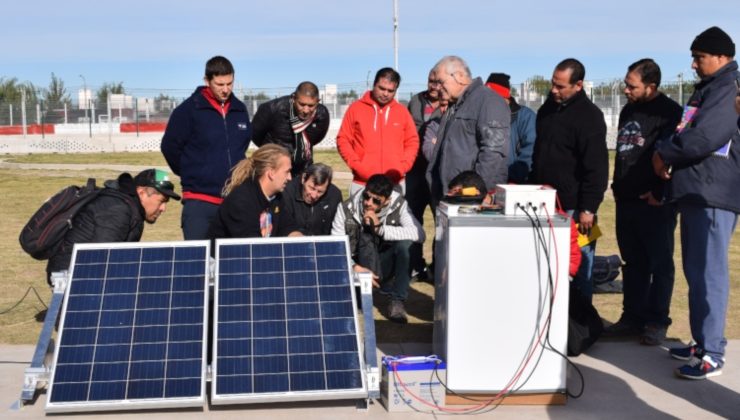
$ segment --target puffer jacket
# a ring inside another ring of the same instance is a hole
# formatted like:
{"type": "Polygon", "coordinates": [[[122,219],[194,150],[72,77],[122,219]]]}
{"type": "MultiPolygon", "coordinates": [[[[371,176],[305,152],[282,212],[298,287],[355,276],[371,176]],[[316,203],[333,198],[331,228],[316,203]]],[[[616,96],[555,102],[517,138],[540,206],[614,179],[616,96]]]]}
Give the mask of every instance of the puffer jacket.
{"type": "Polygon", "coordinates": [[[69,266],[74,244],[79,243],[130,242],[138,242],[143,234],[145,216],[145,212],[140,203],[132,176],[127,173],[123,173],[115,180],[105,181],[105,188],[98,197],[84,207],[74,218],[72,222],[72,228],[66,235],[58,252],[50,258],[47,264],[47,273],[64,270],[69,266]]]}
{"type": "Polygon", "coordinates": [[[709,207],[719,208],[740,213],[740,195],[737,191],[737,187],[740,183],[740,132],[737,127],[738,118],[734,105],[737,89],[736,85],[738,66],[736,61],[732,61],[713,74],[704,78],[695,85],[695,90],[686,107],[693,108],[693,118],[689,119],[685,110],[681,125],[685,124],[685,128],[668,139],[656,145],[656,150],[666,164],[672,166],[672,176],[666,188],[666,199],[679,202],[689,202],[709,207]]]}
{"type": "Polygon", "coordinates": [[[353,173],[353,181],[364,185],[373,174],[383,174],[390,177],[396,183],[400,182],[412,167],[419,149],[419,139],[414,122],[408,110],[394,99],[382,108],[372,98],[369,90],[362,98],[350,105],[343,119],[337,138],[338,151],[353,173]]]}

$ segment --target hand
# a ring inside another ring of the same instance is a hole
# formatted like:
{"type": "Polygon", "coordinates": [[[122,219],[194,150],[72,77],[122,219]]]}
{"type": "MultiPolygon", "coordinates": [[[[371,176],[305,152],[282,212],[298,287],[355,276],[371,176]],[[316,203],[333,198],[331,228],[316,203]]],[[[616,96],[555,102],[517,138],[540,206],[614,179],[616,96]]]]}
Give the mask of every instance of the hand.
{"type": "Polygon", "coordinates": [[[380,286],[379,281],[379,277],[374,273],[370,270],[358,264],[353,265],[353,271],[359,273],[371,273],[372,277],[372,283],[373,287],[379,288],[380,286]]]}
{"type": "Polygon", "coordinates": [[[647,204],[653,206],[661,206],[664,204],[660,201],[656,200],[652,193],[652,192],[649,191],[639,196],[640,199],[646,200],[647,204]]]}
{"type": "Polygon", "coordinates": [[[652,161],[653,167],[655,173],[660,179],[665,180],[669,180],[671,177],[670,170],[670,166],[666,165],[662,158],[658,153],[659,152],[654,152],[652,157],[652,161]]]}
{"type": "Polygon", "coordinates": [[[373,227],[376,230],[380,228],[380,222],[378,217],[375,211],[371,209],[365,209],[363,217],[363,224],[373,227]]]}
{"type": "Polygon", "coordinates": [[[589,235],[594,223],[594,215],[593,213],[581,211],[579,214],[579,219],[578,223],[579,233],[586,235],[589,235]]]}

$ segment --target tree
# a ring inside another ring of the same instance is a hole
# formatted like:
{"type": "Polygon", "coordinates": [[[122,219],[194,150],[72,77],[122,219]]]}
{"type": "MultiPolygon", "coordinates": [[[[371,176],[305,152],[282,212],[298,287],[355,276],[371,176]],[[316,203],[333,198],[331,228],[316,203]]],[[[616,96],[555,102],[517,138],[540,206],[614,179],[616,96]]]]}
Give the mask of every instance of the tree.
{"type": "Polygon", "coordinates": [[[96,91],[97,102],[99,105],[103,105],[107,104],[109,94],[125,94],[125,89],[122,82],[106,82],[96,91]]]}
{"type": "Polygon", "coordinates": [[[37,100],[37,88],[30,82],[19,83],[17,78],[0,78],[0,102],[21,104],[22,92],[25,91],[27,103],[35,103],[37,100]]]}
{"type": "Polygon", "coordinates": [[[44,91],[43,96],[45,103],[46,109],[51,109],[62,108],[66,104],[70,104],[71,101],[62,80],[56,77],[52,71],[51,76],[51,80],[47,89],[44,91]]]}
{"type": "Polygon", "coordinates": [[[255,100],[259,102],[269,100],[270,98],[268,95],[263,92],[252,93],[250,92],[249,94],[244,96],[243,101],[246,102],[255,100]]]}
{"type": "Polygon", "coordinates": [[[165,94],[161,93],[153,99],[154,109],[160,111],[170,110],[174,109],[175,98],[165,94]]]}
{"type": "Polygon", "coordinates": [[[527,82],[530,91],[532,91],[545,98],[549,93],[551,88],[551,82],[544,77],[540,75],[536,75],[528,79],[527,82]]]}
{"type": "Polygon", "coordinates": [[[351,90],[347,92],[347,91],[340,92],[336,95],[340,101],[352,101],[356,100],[359,96],[357,92],[353,89],[351,89],[351,90]]]}

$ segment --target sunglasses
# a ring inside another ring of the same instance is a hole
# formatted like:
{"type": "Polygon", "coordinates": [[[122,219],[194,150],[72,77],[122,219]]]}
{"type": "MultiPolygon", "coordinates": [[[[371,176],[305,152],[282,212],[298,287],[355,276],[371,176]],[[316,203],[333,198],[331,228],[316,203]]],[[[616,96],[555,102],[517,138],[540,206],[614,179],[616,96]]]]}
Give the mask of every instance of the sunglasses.
{"type": "Polygon", "coordinates": [[[370,196],[367,192],[363,192],[362,197],[363,201],[366,201],[371,200],[373,204],[375,204],[377,206],[381,206],[382,204],[382,200],[379,198],[370,196]]]}

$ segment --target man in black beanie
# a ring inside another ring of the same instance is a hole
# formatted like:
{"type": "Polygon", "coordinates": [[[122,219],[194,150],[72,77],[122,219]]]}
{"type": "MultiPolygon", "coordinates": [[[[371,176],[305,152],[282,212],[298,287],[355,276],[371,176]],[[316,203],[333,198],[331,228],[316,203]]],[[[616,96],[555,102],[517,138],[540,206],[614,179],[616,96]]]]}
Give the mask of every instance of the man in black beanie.
{"type": "Polygon", "coordinates": [[[692,67],[700,78],[693,94],[684,108],[683,116],[674,134],[657,145],[653,158],[653,166],[657,175],[669,181],[665,193],[666,199],[676,203],[680,214],[683,268],[689,287],[689,312],[691,333],[695,344],[671,349],[669,354],[674,358],[689,362],[674,371],[677,376],[689,379],[703,379],[721,374],[727,340],[724,336],[729,289],[728,253],[730,240],[734,232],[740,207],[740,196],[737,192],[737,186],[740,182],[740,135],[736,125],[737,115],[734,108],[738,65],[734,59],[735,45],[729,36],[718,27],[711,27],[697,36],[691,45],[692,67]]]}
{"type": "Polygon", "coordinates": [[[511,114],[510,146],[508,160],[508,182],[512,183],[523,184],[527,182],[527,178],[531,169],[533,152],[536,136],[536,130],[535,126],[536,114],[532,109],[518,104],[511,94],[510,75],[503,73],[490,73],[485,85],[503,97],[509,106],[511,114]]]}

